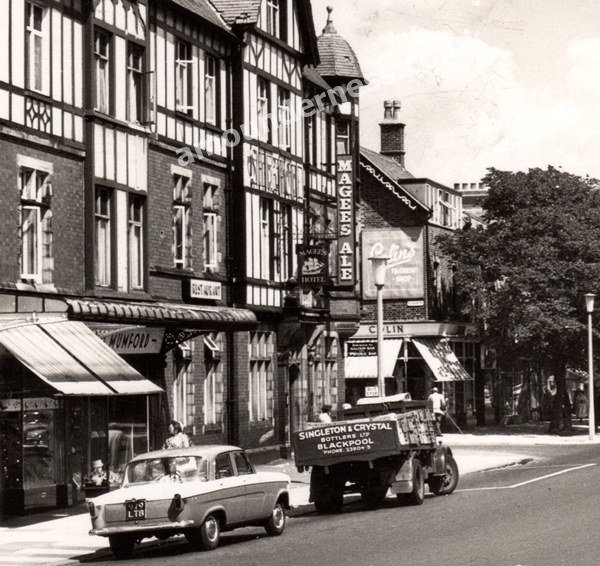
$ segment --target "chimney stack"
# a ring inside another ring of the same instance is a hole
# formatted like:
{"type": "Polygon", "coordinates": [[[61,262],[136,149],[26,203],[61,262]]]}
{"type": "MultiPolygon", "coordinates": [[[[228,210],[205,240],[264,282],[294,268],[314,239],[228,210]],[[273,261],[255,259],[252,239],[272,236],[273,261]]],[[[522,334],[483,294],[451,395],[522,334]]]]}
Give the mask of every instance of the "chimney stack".
{"type": "Polygon", "coordinates": [[[401,123],[399,116],[401,107],[400,101],[396,100],[394,101],[384,101],[384,120],[380,123],[381,135],[381,154],[392,158],[398,162],[404,168],[404,132],[405,124],[401,123]]]}

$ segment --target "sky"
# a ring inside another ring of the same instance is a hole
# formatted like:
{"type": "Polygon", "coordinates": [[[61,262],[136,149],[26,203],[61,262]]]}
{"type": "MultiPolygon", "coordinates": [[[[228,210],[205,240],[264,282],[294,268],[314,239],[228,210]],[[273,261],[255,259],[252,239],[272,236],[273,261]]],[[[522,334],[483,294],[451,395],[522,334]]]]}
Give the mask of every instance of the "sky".
{"type": "Polygon", "coordinates": [[[425,177],[451,187],[456,183],[480,182],[489,167],[509,171],[526,171],[531,168],[552,166],[576,175],[600,178],[600,0],[311,0],[317,35],[321,34],[327,19],[326,6],[333,6],[332,20],[337,31],[354,49],[369,84],[361,93],[361,145],[376,151],[380,149],[379,123],[383,117],[383,101],[401,100],[400,117],[405,125],[405,166],[415,177],[425,177]]]}

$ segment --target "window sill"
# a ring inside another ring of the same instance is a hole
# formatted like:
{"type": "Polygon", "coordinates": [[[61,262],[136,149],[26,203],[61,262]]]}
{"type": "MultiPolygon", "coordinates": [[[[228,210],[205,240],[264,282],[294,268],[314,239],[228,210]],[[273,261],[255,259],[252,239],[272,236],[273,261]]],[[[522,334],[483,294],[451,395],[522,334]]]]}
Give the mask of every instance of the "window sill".
{"type": "Polygon", "coordinates": [[[210,433],[220,433],[224,430],[221,424],[206,424],[204,425],[203,426],[203,434],[210,433]]]}

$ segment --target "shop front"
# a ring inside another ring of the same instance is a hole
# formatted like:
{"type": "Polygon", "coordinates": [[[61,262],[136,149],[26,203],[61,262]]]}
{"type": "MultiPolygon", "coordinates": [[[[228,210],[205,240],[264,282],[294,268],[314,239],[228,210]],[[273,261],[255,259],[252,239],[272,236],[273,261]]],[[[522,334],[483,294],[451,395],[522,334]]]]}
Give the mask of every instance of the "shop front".
{"type": "Polygon", "coordinates": [[[126,362],[82,323],[55,316],[40,316],[31,314],[1,323],[0,329],[0,497],[2,512],[8,514],[21,514],[35,509],[69,506],[120,484],[125,465],[132,456],[149,450],[150,436],[149,424],[160,388],[126,362]]]}
{"type": "MultiPolygon", "coordinates": [[[[469,325],[424,322],[420,323],[388,323],[384,324],[383,365],[386,395],[408,392],[413,399],[427,399],[434,384],[441,388],[448,401],[448,409],[452,414],[465,415],[474,411],[475,406],[473,381],[476,371],[477,342],[469,325]]],[[[345,360],[346,400],[353,405],[360,397],[379,396],[377,385],[377,331],[375,324],[362,324],[358,332],[346,343],[345,360]]]]}

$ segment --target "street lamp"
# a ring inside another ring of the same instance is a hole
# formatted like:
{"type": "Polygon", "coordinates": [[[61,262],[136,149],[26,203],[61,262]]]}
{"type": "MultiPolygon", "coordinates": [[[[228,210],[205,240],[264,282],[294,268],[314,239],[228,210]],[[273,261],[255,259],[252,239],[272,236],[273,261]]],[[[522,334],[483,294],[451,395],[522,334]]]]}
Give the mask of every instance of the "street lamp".
{"type": "Polygon", "coordinates": [[[385,397],[385,377],[383,374],[383,345],[384,341],[383,332],[383,288],[385,284],[385,279],[387,268],[387,262],[389,258],[386,256],[373,256],[368,259],[372,262],[374,283],[377,290],[377,376],[379,397],[385,397]]]}
{"type": "Polygon", "coordinates": [[[594,308],[594,304],[595,294],[589,293],[585,295],[586,307],[588,315],[588,364],[589,384],[588,388],[589,402],[588,407],[589,405],[589,440],[595,440],[595,410],[593,364],[592,322],[592,315],[594,308]]]}

